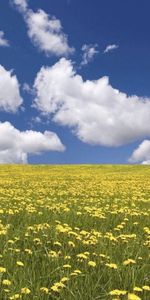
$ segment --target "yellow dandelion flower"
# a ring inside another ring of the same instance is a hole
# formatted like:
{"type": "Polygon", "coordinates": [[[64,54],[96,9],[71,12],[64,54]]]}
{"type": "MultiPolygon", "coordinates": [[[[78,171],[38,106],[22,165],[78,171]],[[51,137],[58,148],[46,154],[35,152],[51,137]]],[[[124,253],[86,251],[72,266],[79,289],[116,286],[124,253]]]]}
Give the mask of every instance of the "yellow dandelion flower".
{"type": "Polygon", "coordinates": [[[141,287],[144,289],[142,290],[149,291],[150,291],[150,286],[144,285],[146,286],[141,287]]]}
{"type": "Polygon", "coordinates": [[[133,291],[140,292],[144,291],[141,289],[143,288],[138,287],[134,287],[133,291]]]}
{"type": "Polygon", "coordinates": [[[26,294],[26,295],[31,293],[31,290],[29,288],[25,287],[21,289],[21,294],[26,294]]]}
{"type": "Polygon", "coordinates": [[[69,281],[69,278],[68,277],[64,277],[61,279],[61,283],[62,281],[63,283],[69,281]]]}
{"type": "Polygon", "coordinates": [[[69,246],[74,248],[75,246],[75,245],[72,241],[68,241],[68,244],[69,246]]]}
{"type": "Polygon", "coordinates": [[[126,293],[128,292],[124,290],[120,290],[116,289],[111,291],[110,290],[109,295],[114,296],[120,296],[128,294],[126,293]]]}
{"type": "Polygon", "coordinates": [[[11,281],[10,280],[4,279],[2,282],[3,285],[10,286],[11,285],[11,281]]]}
{"type": "Polygon", "coordinates": [[[16,294],[12,296],[8,299],[13,300],[20,299],[22,297],[18,294],[16,294]]]}
{"type": "Polygon", "coordinates": [[[9,293],[11,291],[8,289],[4,289],[5,294],[6,293],[9,293]]]}
{"type": "Polygon", "coordinates": [[[128,259],[124,261],[123,264],[125,266],[132,264],[135,264],[136,262],[136,261],[132,259],[128,259]]]}
{"type": "Polygon", "coordinates": [[[132,293],[129,293],[128,296],[128,298],[126,299],[131,300],[140,300],[142,299],[138,296],[132,293]]]}
{"type": "Polygon", "coordinates": [[[74,272],[70,273],[70,276],[78,276],[78,274],[74,272]]]}
{"type": "Polygon", "coordinates": [[[52,291],[55,292],[60,292],[59,286],[58,288],[56,285],[53,285],[51,288],[52,291]]]}
{"type": "Polygon", "coordinates": [[[82,270],[77,269],[73,271],[76,273],[79,274],[83,273],[80,271],[82,270]]]}
{"type": "Polygon", "coordinates": [[[21,261],[17,261],[16,264],[19,266],[23,267],[24,265],[25,264],[21,261]]]}
{"type": "Polygon", "coordinates": [[[6,268],[2,267],[0,267],[0,273],[5,273],[6,272],[6,268]]]}
{"type": "Polygon", "coordinates": [[[61,248],[62,244],[60,242],[57,241],[55,242],[54,243],[55,246],[60,246],[61,248]]]}
{"type": "Polygon", "coordinates": [[[27,249],[27,247],[24,251],[29,254],[32,255],[32,253],[33,253],[31,249],[27,249]]]}
{"type": "Polygon", "coordinates": [[[71,265],[67,264],[63,265],[63,268],[71,268],[71,265]]]}
{"type": "Polygon", "coordinates": [[[117,267],[118,269],[117,264],[113,263],[106,263],[106,266],[112,269],[117,269],[117,267]]]}
{"type": "Polygon", "coordinates": [[[90,267],[96,267],[96,263],[93,261],[89,261],[88,264],[90,267]]]}
{"type": "Polygon", "coordinates": [[[83,254],[85,253],[79,253],[81,254],[77,254],[77,258],[81,259],[85,259],[86,260],[88,258],[87,255],[83,254]]]}
{"type": "Polygon", "coordinates": [[[66,260],[70,260],[71,258],[72,257],[68,255],[63,258],[66,260]]]}
{"type": "Polygon", "coordinates": [[[46,294],[48,294],[49,293],[49,289],[45,287],[41,287],[40,290],[42,292],[46,294]]]}

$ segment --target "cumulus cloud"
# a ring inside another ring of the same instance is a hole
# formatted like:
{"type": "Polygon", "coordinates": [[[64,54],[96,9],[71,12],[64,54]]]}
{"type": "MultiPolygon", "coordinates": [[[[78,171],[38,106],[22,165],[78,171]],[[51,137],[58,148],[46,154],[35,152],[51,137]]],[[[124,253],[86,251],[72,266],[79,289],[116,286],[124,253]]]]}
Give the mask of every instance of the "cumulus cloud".
{"type": "Polygon", "coordinates": [[[28,6],[27,2],[29,1],[26,0],[11,0],[11,1],[15,6],[16,4],[17,9],[21,12],[23,12],[23,13],[27,11],[28,6]]]}
{"type": "Polygon", "coordinates": [[[150,164],[150,140],[145,140],[137,147],[139,148],[135,149],[130,158],[129,161],[135,163],[150,164]]]}
{"type": "Polygon", "coordinates": [[[2,31],[0,31],[0,47],[8,47],[9,45],[8,39],[7,41],[4,37],[4,32],[2,31]]]}
{"type": "Polygon", "coordinates": [[[119,46],[115,44],[110,44],[112,45],[109,45],[105,48],[104,53],[108,53],[111,52],[119,47],[119,46]]]}
{"type": "Polygon", "coordinates": [[[97,49],[98,44],[97,46],[97,44],[91,45],[93,44],[89,45],[84,44],[81,49],[83,52],[81,66],[87,65],[88,63],[92,61],[94,57],[99,51],[97,49]]]}
{"type": "Polygon", "coordinates": [[[54,132],[46,131],[43,133],[35,131],[29,130],[24,131],[20,131],[13,126],[8,122],[1,123],[0,121],[0,163],[27,163],[28,155],[29,154],[39,154],[46,151],[64,151],[65,147],[64,146],[61,142],[59,138],[54,132]]]}
{"type": "Polygon", "coordinates": [[[88,80],[84,81],[80,75],[76,73],[73,67],[73,63],[69,60],[63,58],[51,67],[42,67],[36,77],[34,84],[34,89],[36,96],[34,101],[34,105],[36,108],[55,122],[61,125],[68,126],[78,138],[84,142],[95,145],[118,146],[132,142],[144,137],[150,135],[150,126],[148,126],[150,118],[150,100],[141,98],[137,96],[129,96],[112,87],[109,82],[109,77],[103,77],[97,80],[88,80]]]}
{"type": "Polygon", "coordinates": [[[12,71],[7,71],[4,67],[0,65],[0,110],[2,110],[8,112],[16,112],[23,101],[20,95],[19,87],[19,83],[16,76],[14,75],[12,71]]]}
{"type": "Polygon", "coordinates": [[[60,20],[55,18],[54,16],[51,16],[41,9],[39,9],[35,12],[27,7],[27,1],[23,0],[12,0],[13,2],[16,6],[22,13],[28,29],[28,35],[31,40],[36,47],[41,51],[45,52],[46,56],[47,55],[66,56],[74,52],[74,49],[69,46],[68,44],[68,40],[67,36],[63,31],[63,29],[60,20]]]}

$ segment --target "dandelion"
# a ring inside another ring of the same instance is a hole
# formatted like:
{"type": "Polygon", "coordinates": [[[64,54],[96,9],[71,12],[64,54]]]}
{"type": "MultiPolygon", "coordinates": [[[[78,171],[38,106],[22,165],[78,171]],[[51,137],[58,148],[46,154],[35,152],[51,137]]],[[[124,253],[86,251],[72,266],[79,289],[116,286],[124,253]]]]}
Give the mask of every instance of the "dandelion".
{"type": "Polygon", "coordinates": [[[117,269],[118,268],[116,264],[114,263],[106,263],[106,266],[112,269],[117,269]]]}
{"type": "Polygon", "coordinates": [[[96,267],[96,263],[93,261],[89,261],[88,264],[88,266],[92,267],[96,267]]]}
{"type": "Polygon", "coordinates": [[[60,290],[65,287],[65,286],[62,282],[58,282],[54,284],[51,288],[52,291],[60,293],[58,292],[62,291],[60,290]]]}
{"type": "Polygon", "coordinates": [[[85,253],[79,253],[81,254],[77,254],[77,258],[81,259],[82,260],[86,260],[88,258],[87,255],[83,254],[85,253]]]}
{"type": "Polygon", "coordinates": [[[8,299],[12,300],[21,299],[21,298],[20,294],[16,294],[12,296],[8,299]]]}
{"type": "Polygon", "coordinates": [[[40,290],[42,293],[47,294],[49,293],[49,289],[45,287],[41,287],[40,290]]]}
{"type": "Polygon", "coordinates": [[[11,284],[11,281],[7,279],[3,279],[2,284],[8,286],[12,285],[11,284]]]}
{"type": "Polygon", "coordinates": [[[123,264],[125,266],[132,264],[135,264],[136,262],[136,261],[132,259],[128,259],[124,261],[123,264]]]}
{"type": "Polygon", "coordinates": [[[69,246],[74,248],[75,246],[75,244],[71,241],[69,241],[68,244],[69,246]]]}
{"type": "Polygon", "coordinates": [[[132,293],[129,293],[128,296],[128,298],[126,299],[131,300],[141,300],[141,298],[136,295],[132,293]]]}
{"type": "Polygon", "coordinates": [[[55,292],[60,292],[59,286],[58,288],[56,285],[53,285],[51,288],[52,291],[55,292]]]}
{"type": "Polygon", "coordinates": [[[25,264],[21,261],[17,261],[16,264],[19,266],[23,267],[24,265],[25,264]]]}
{"type": "Polygon", "coordinates": [[[138,292],[142,292],[143,291],[142,288],[138,287],[134,287],[133,291],[138,292]]]}
{"type": "Polygon", "coordinates": [[[67,264],[63,265],[63,268],[69,268],[67,269],[71,268],[71,265],[70,264],[67,264]]]}
{"type": "Polygon", "coordinates": [[[144,289],[142,290],[149,291],[150,291],[150,286],[144,285],[146,286],[141,287],[144,289]]]}
{"type": "Polygon", "coordinates": [[[110,290],[109,295],[114,296],[120,296],[128,294],[126,293],[128,292],[124,290],[120,290],[116,289],[111,291],[110,290]]]}
{"type": "Polygon", "coordinates": [[[82,270],[77,269],[73,271],[76,273],[79,274],[83,273],[80,271],[82,270]]]}
{"type": "Polygon", "coordinates": [[[31,290],[29,288],[25,287],[21,289],[21,294],[25,294],[26,295],[31,293],[31,290]]]}
{"type": "Polygon", "coordinates": [[[0,273],[5,273],[6,272],[6,268],[2,267],[0,267],[0,273]]]}
{"type": "Polygon", "coordinates": [[[57,241],[53,243],[55,244],[53,245],[61,247],[63,245],[59,242],[57,241]]]}
{"type": "Polygon", "coordinates": [[[61,280],[62,283],[64,283],[70,280],[69,279],[68,277],[63,277],[61,280]]]}

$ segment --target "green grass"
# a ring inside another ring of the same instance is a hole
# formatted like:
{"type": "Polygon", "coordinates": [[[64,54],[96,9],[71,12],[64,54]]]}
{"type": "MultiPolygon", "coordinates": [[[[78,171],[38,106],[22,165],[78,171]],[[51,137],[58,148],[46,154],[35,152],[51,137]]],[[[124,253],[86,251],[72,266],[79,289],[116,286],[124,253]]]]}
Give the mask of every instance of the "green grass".
{"type": "Polygon", "coordinates": [[[149,166],[113,165],[45,166],[0,166],[0,285],[0,300],[15,299],[19,299],[46,300],[50,299],[69,300],[128,299],[137,299],[150,300],[150,292],[144,289],[140,292],[132,291],[136,287],[150,286],[150,170],[149,166]],[[111,291],[116,289],[126,291],[125,295],[119,297],[110,295],[111,291]],[[30,294],[24,294],[22,289],[26,287],[30,290],[30,294]],[[4,284],[5,278],[11,282],[10,287],[4,284]],[[124,260],[133,259],[131,263],[124,265],[124,260]],[[80,274],[75,275],[73,270],[80,270],[80,274]],[[89,266],[89,261],[95,262],[95,266],[89,266]],[[23,266],[17,265],[18,260],[22,262],[23,266]],[[43,286],[48,289],[44,291],[40,290],[43,286]],[[5,268],[7,272],[2,272],[1,267],[5,268]],[[80,259],[77,254],[82,254],[80,259]],[[129,297],[129,293],[135,294],[129,297]],[[64,278],[68,277],[66,282],[64,278]]]}

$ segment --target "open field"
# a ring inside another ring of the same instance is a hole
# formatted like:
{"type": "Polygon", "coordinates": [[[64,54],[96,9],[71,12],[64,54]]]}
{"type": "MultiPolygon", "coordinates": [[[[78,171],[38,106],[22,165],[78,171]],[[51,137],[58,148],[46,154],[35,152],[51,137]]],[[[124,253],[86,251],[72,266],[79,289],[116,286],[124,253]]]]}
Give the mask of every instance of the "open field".
{"type": "Polygon", "coordinates": [[[1,286],[0,293],[0,300],[13,299],[30,299],[45,300],[50,299],[73,300],[123,299],[134,300],[143,299],[150,300],[150,166],[107,166],[89,165],[87,166],[0,166],[0,282],[1,286]]]}

